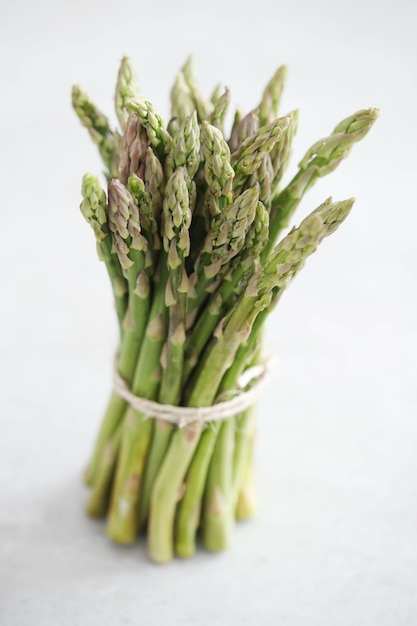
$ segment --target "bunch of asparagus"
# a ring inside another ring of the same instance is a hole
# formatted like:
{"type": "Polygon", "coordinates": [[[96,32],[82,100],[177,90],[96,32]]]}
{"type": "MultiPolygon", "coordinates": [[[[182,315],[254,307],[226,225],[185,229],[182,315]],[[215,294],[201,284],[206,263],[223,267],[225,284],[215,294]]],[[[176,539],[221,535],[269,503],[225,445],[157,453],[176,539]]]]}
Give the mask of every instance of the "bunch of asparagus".
{"type": "MultiPolygon", "coordinates": [[[[334,170],[356,142],[365,136],[377,117],[376,109],[362,110],[340,122],[329,136],[315,143],[305,154],[294,177],[284,187],[281,182],[289,160],[292,141],[297,125],[297,110],[277,118],[286,72],[281,66],[265,88],[258,106],[245,115],[236,110],[228,141],[223,128],[230,101],[229,90],[217,87],[209,100],[198,90],[191,58],[178,73],[171,94],[172,116],[166,127],[151,102],[139,96],[138,82],[129,58],[122,59],[114,99],[120,130],[112,130],[107,118],[78,86],[73,87],[72,100],[75,111],[97,146],[105,166],[108,186],[106,195],[97,178],[89,173],[83,178],[81,212],[95,233],[99,258],[104,262],[112,285],[120,335],[116,370],[135,395],[164,404],[189,407],[207,407],[247,389],[251,382],[242,383],[242,373],[262,360],[262,332],[265,320],[296,273],[325,237],[333,233],[347,216],[354,200],[334,202],[329,198],[277,243],[280,233],[287,226],[306,191],[321,177],[334,170]]],[[[107,517],[107,535],[114,541],[129,545],[146,528],[150,558],[159,563],[170,561],[174,554],[187,558],[195,552],[197,531],[201,530],[203,544],[211,551],[228,547],[234,520],[251,517],[255,504],[252,485],[253,440],[255,427],[253,406],[237,416],[203,425],[198,421],[179,427],[137,411],[114,391],[110,399],[84,480],[92,488],[86,511],[93,517],[107,517]]]]}

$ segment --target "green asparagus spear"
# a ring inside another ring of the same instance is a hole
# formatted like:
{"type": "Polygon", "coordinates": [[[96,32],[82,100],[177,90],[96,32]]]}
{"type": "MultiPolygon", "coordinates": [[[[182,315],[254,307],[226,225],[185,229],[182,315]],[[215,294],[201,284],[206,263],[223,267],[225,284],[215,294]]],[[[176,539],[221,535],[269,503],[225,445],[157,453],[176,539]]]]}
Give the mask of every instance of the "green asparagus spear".
{"type": "Polygon", "coordinates": [[[273,119],[277,117],[282,94],[284,88],[287,75],[287,70],[286,66],[280,66],[265,88],[262,97],[258,110],[260,125],[264,126],[270,123],[273,119]]]}
{"type": "Polygon", "coordinates": [[[218,128],[223,133],[223,127],[224,121],[230,102],[230,92],[228,88],[225,88],[224,92],[213,100],[214,108],[209,118],[210,124],[218,128]]]}
{"type": "Polygon", "coordinates": [[[124,56],[121,62],[118,74],[115,93],[115,110],[122,131],[125,131],[129,115],[126,109],[126,102],[128,99],[137,97],[139,92],[139,85],[136,73],[130,60],[127,56],[124,56]]]}
{"type": "Polygon", "coordinates": [[[307,152],[299,164],[299,170],[289,184],[272,199],[271,224],[269,242],[264,252],[263,259],[267,258],[273,247],[282,229],[287,226],[294,212],[306,191],[321,177],[326,175],[336,169],[339,164],[349,153],[352,146],[367,134],[377,118],[379,113],[377,108],[359,111],[338,124],[330,136],[315,143],[307,152]]]}
{"type": "MultiPolygon", "coordinates": [[[[171,290],[174,286],[169,272],[178,267],[178,250],[182,248],[182,254],[187,253],[188,238],[187,227],[191,218],[189,207],[185,168],[178,168],[168,180],[164,205],[164,255],[161,259],[161,274],[163,278],[155,296],[142,348],[139,357],[133,384],[134,393],[152,400],[157,399],[162,374],[160,362],[161,352],[167,333],[167,305],[171,290]],[[181,224],[177,233],[177,225],[180,219],[181,224]],[[168,220],[168,215],[172,215],[172,219],[168,220]],[[168,247],[169,236],[171,241],[168,247]]],[[[131,411],[126,422],[126,435],[123,439],[121,457],[116,478],[107,532],[111,538],[118,542],[127,543],[134,541],[140,524],[140,504],[142,480],[146,458],[148,455],[152,432],[152,422],[138,411],[131,411]]],[[[180,320],[173,319],[172,312],[170,316],[172,324],[177,324],[169,343],[169,356],[179,365],[182,359],[181,334],[180,320]]],[[[166,373],[169,377],[177,375],[174,369],[166,373]]],[[[165,386],[169,388],[173,380],[169,378],[165,386]]],[[[186,312],[174,310],[184,316],[186,312]]],[[[181,368],[178,375],[181,382],[181,368]]],[[[183,275],[181,271],[180,284],[183,275]]]]}
{"type": "Polygon", "coordinates": [[[97,252],[100,260],[104,262],[110,278],[113,290],[116,312],[121,326],[126,312],[127,304],[127,295],[128,287],[127,282],[123,274],[118,257],[113,248],[113,244],[108,222],[108,209],[105,192],[101,187],[97,178],[90,174],[86,174],[83,179],[82,186],[82,194],[83,198],[80,208],[84,217],[93,229],[97,243],[97,252]]]}
{"type": "Polygon", "coordinates": [[[203,97],[197,86],[194,59],[192,55],[190,55],[181,70],[193,100],[194,106],[198,115],[199,121],[206,120],[211,114],[213,110],[213,105],[211,101],[203,97]]]}
{"type": "Polygon", "coordinates": [[[208,187],[207,200],[211,215],[217,215],[226,206],[232,202],[233,196],[232,196],[234,172],[230,162],[230,150],[220,130],[213,126],[207,122],[203,122],[201,126],[201,146],[204,159],[204,171],[206,182],[208,187]]]}
{"type": "Polygon", "coordinates": [[[148,135],[149,144],[154,147],[159,158],[163,159],[166,154],[168,154],[171,148],[171,137],[165,128],[161,116],[155,110],[151,102],[142,98],[130,98],[125,101],[125,105],[128,111],[134,112],[137,116],[140,122],[145,128],[148,135]]]}
{"type": "Polygon", "coordinates": [[[130,174],[136,174],[139,178],[143,178],[146,164],[146,159],[148,147],[148,135],[145,128],[141,123],[135,113],[130,113],[125,123],[125,130],[121,139],[120,146],[119,178],[121,183],[126,185],[130,174]]]}
{"type": "MultiPolygon", "coordinates": [[[[165,305],[169,312],[168,333],[161,359],[162,369],[162,376],[159,394],[159,401],[164,404],[179,404],[182,392],[182,376],[185,340],[185,327],[187,303],[188,279],[185,266],[185,260],[190,253],[189,230],[191,222],[191,213],[189,202],[186,167],[182,166],[177,169],[168,181],[168,188],[174,190],[167,195],[164,203],[162,224],[164,247],[167,256],[168,274],[165,295],[165,305]]],[[[155,419],[151,445],[147,463],[141,503],[141,523],[145,521],[148,514],[150,496],[156,476],[169,442],[173,426],[163,420],[155,419]]]]}
{"type": "Polygon", "coordinates": [[[131,194],[117,179],[112,179],[109,183],[109,217],[110,225],[115,241],[115,246],[121,266],[125,272],[129,287],[128,326],[125,333],[121,348],[119,360],[119,369],[121,376],[127,380],[131,379],[142,342],[149,312],[150,275],[152,271],[152,256],[149,244],[141,231],[139,212],[131,194]]]}
{"type": "Polygon", "coordinates": [[[211,228],[207,236],[202,249],[194,265],[194,272],[190,278],[190,282],[195,286],[195,293],[188,298],[189,314],[187,321],[188,329],[193,322],[196,313],[206,298],[208,293],[213,290],[213,286],[226,271],[230,262],[243,248],[247,233],[255,217],[256,209],[258,205],[258,193],[256,189],[248,189],[238,196],[234,202],[227,206],[217,215],[213,218],[211,228]]]}
{"type": "MultiPolygon", "coordinates": [[[[97,250],[100,258],[104,261],[112,283],[116,309],[122,334],[122,324],[125,317],[127,306],[128,285],[121,268],[119,260],[113,246],[108,221],[108,209],[105,194],[96,178],[89,173],[83,177],[82,190],[83,200],[80,207],[83,215],[93,228],[97,242],[97,250]]],[[[112,431],[114,423],[118,421],[125,405],[124,401],[113,394],[109,403],[96,443],[93,454],[85,475],[85,480],[88,485],[93,485],[97,471],[97,465],[104,445],[112,431]]],[[[89,505],[89,514],[96,516],[102,514],[102,506],[89,505]]]]}
{"type": "Polygon", "coordinates": [[[223,317],[227,310],[233,306],[233,301],[237,293],[241,291],[254,269],[256,262],[268,240],[269,220],[268,213],[262,203],[258,203],[254,221],[246,236],[243,251],[232,260],[230,267],[230,271],[226,274],[222,283],[210,298],[209,302],[200,315],[187,338],[186,351],[186,361],[184,366],[183,381],[187,380],[194,366],[199,359],[205,346],[212,335],[219,320],[223,317]]]}
{"type": "Polygon", "coordinates": [[[257,133],[259,129],[259,117],[256,111],[251,111],[244,117],[240,119],[239,113],[237,111],[231,135],[228,143],[231,151],[233,153],[240,149],[245,140],[257,133]]]}
{"type": "Polygon", "coordinates": [[[186,118],[190,116],[195,109],[194,99],[188,86],[182,71],[180,71],[177,75],[175,79],[174,85],[171,91],[171,113],[174,119],[177,119],[179,123],[184,122],[186,118]]]}
{"type": "Polygon", "coordinates": [[[107,178],[118,176],[119,152],[120,136],[116,131],[112,131],[107,118],[93,103],[87,94],[79,86],[75,85],[72,90],[72,105],[82,125],[86,127],[93,142],[97,145],[100,155],[107,170],[107,178]]]}
{"type": "Polygon", "coordinates": [[[266,155],[270,153],[273,148],[282,141],[292,121],[290,116],[278,118],[266,126],[262,127],[253,135],[244,140],[240,147],[232,156],[231,160],[232,166],[235,172],[235,177],[233,182],[233,186],[236,194],[243,188],[246,181],[261,165],[266,155]]]}

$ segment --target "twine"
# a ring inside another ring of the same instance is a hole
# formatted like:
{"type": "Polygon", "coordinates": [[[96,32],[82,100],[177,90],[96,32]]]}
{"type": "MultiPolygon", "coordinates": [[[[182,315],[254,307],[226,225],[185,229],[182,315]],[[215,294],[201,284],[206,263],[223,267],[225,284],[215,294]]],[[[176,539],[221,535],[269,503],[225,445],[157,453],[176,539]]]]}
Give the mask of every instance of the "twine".
{"type": "Polygon", "coordinates": [[[230,418],[244,411],[251,406],[271,375],[272,367],[272,359],[266,359],[263,363],[249,368],[240,376],[236,389],[227,393],[235,396],[229,400],[220,401],[209,407],[190,407],[176,406],[169,404],[162,404],[133,394],[124,380],[120,377],[115,367],[113,376],[114,390],[121,398],[127,401],[129,405],[149,418],[165,420],[182,428],[193,422],[205,423],[230,418]],[[250,385],[249,389],[244,389],[250,385]]]}

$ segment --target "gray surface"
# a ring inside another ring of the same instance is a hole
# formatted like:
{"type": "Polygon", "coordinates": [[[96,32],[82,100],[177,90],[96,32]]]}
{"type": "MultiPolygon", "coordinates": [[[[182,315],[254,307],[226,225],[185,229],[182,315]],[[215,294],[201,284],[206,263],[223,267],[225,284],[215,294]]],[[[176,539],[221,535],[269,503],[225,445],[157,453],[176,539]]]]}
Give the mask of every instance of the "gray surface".
{"type": "Polygon", "coordinates": [[[0,624],[7,626],[183,625],[402,626],[417,624],[416,288],[415,131],[416,87],[415,9],[410,2],[352,2],[341,7],[322,0],[313,4],[298,2],[279,9],[278,3],[241,4],[238,19],[230,3],[212,2],[199,10],[195,3],[148,4],[122,2],[117,8],[94,2],[73,2],[64,8],[57,4],[16,2],[4,9],[0,36],[3,96],[0,102],[2,194],[1,328],[2,398],[0,452],[0,624]],[[379,106],[384,113],[372,133],[331,178],[321,181],[304,202],[301,215],[331,194],[338,199],[355,194],[358,203],[344,228],[312,258],[290,289],[269,325],[269,349],[280,355],[277,375],[261,402],[257,454],[257,475],[260,509],[255,521],[238,526],[231,551],[213,556],[201,550],[193,560],[157,567],[147,561],[143,543],[132,549],[119,549],[106,542],[102,526],[83,517],[86,494],[80,479],[110,386],[110,367],[115,338],[110,295],[103,269],[96,261],[92,238],[78,211],[80,179],[85,170],[100,171],[99,161],[69,107],[69,86],[78,79],[109,110],[118,58],[130,53],[138,68],[143,92],[167,113],[167,86],[188,52],[195,51],[203,88],[209,90],[220,76],[231,86],[235,104],[253,106],[262,87],[279,62],[287,62],[291,72],[283,109],[299,106],[302,112],[292,168],[310,143],[330,130],[340,118],[363,106],[379,106]]]}

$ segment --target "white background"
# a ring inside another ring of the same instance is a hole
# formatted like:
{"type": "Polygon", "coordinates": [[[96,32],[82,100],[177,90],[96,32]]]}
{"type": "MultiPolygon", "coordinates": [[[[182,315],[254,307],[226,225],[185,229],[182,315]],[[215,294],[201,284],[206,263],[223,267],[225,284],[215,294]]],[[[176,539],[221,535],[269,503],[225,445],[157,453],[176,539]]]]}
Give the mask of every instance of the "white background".
{"type": "Polygon", "coordinates": [[[2,2],[0,26],[1,78],[0,118],[1,224],[1,320],[0,623],[9,626],[177,625],[402,626],[417,624],[417,570],[416,193],[416,5],[412,0],[388,1],[208,2],[51,2],[2,2]],[[131,549],[117,549],[105,539],[103,526],[83,517],[86,494],[80,478],[110,388],[111,362],[116,336],[110,293],[103,267],[96,260],[93,237],[78,211],[81,178],[85,171],[99,172],[101,168],[95,149],[70,108],[70,84],[80,81],[100,106],[110,113],[119,58],[128,53],[137,67],[142,91],[167,117],[170,85],[189,52],[195,53],[202,89],[208,93],[220,79],[232,89],[233,103],[247,110],[257,104],[262,88],[279,64],[288,63],[290,73],[282,111],[298,107],[301,112],[291,171],[311,143],[331,131],[338,121],[361,107],[378,106],[383,113],[372,131],[333,175],[319,182],[302,204],[299,218],[329,196],[358,198],[352,214],[335,236],[308,262],[269,322],[269,348],[279,354],[279,371],[261,401],[257,450],[257,476],[260,510],[256,520],[237,527],[233,546],[226,554],[212,555],[200,550],[195,559],[158,568],[148,562],[143,542],[131,549]]]}

